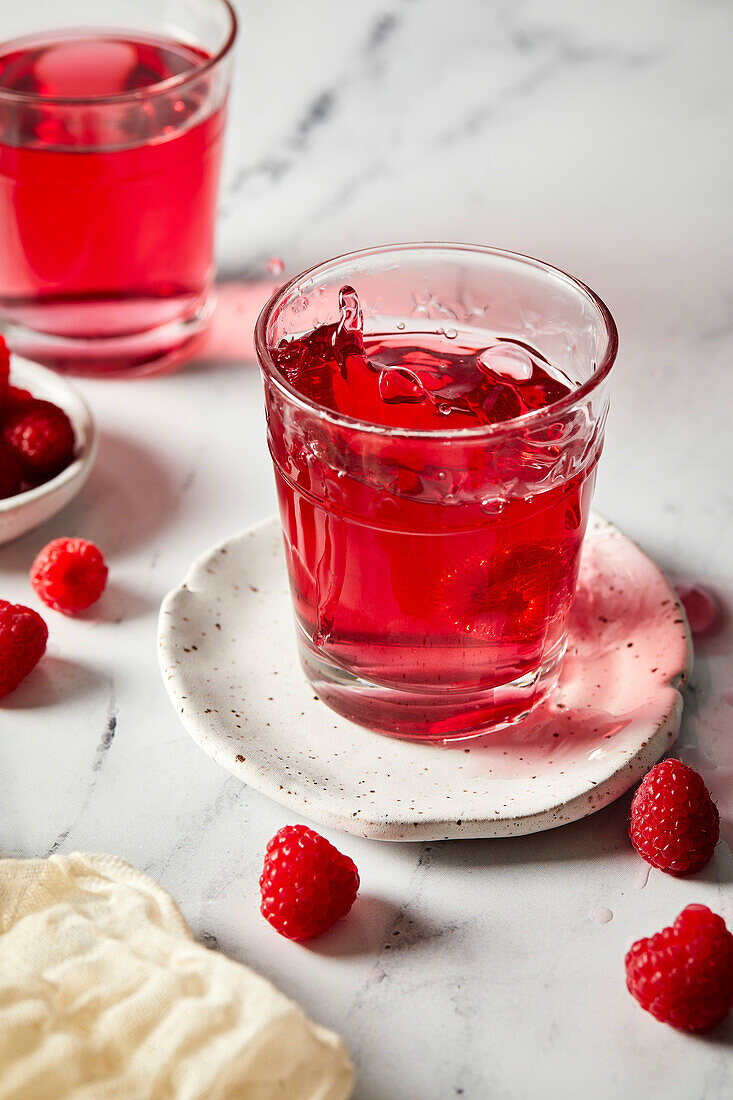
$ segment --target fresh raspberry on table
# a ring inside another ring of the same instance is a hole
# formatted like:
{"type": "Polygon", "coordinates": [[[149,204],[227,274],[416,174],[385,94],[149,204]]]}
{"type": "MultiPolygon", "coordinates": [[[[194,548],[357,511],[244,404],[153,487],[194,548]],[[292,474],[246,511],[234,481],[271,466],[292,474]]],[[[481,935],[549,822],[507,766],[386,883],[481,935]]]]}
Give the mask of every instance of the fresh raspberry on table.
{"type": "Polygon", "coordinates": [[[633,845],[639,854],[654,867],[671,874],[681,876],[696,872],[706,865],[711,858],[719,838],[719,813],[700,775],[678,759],[667,759],[656,765],[647,773],[632,799],[629,833],[633,845]]]}
{"type": "Polygon", "coordinates": [[[672,926],[649,938],[642,939],[633,944],[625,959],[628,989],[638,1002],[657,1019],[682,1030],[697,1031],[707,1029],[725,1017],[733,1005],[733,938],[724,921],[704,905],[691,904],[682,911],[672,926]]]}
{"type": "Polygon", "coordinates": [[[34,399],[27,405],[22,407],[6,421],[3,430],[3,439],[14,450],[20,461],[26,478],[33,483],[42,483],[56,475],[69,465],[73,457],[75,444],[74,431],[68,418],[62,410],[50,402],[34,399]]]}
{"type": "Polygon", "coordinates": [[[101,552],[94,544],[79,538],[60,538],[52,541],[43,548],[33,563],[30,573],[32,587],[43,602],[53,609],[69,614],[79,613],[87,609],[99,599],[106,585],[108,570],[101,552]]]}
{"type": "Polygon", "coordinates": [[[22,488],[22,472],[20,464],[14,452],[0,439],[0,500],[11,497],[19,493],[22,488]]]}
{"type": "Polygon", "coordinates": [[[12,692],[33,669],[45,652],[49,630],[38,612],[22,605],[14,605],[4,600],[0,600],[0,698],[12,692]]]}
{"type": "Polygon", "coordinates": [[[278,932],[291,940],[305,940],[317,937],[350,911],[359,889],[359,875],[354,863],[316,832],[302,825],[283,827],[268,843],[260,884],[261,894],[261,913],[278,932]]]}

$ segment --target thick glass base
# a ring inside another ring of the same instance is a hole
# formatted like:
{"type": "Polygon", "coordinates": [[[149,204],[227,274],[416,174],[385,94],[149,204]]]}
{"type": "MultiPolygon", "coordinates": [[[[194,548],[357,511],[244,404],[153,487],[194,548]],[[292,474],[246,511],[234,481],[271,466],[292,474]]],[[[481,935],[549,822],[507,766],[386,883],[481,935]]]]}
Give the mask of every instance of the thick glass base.
{"type": "Polygon", "coordinates": [[[355,723],[381,733],[406,740],[436,743],[451,743],[477,737],[522,720],[546,698],[556,685],[566,643],[566,638],[549,653],[539,668],[499,687],[464,690],[408,690],[372,683],[333,663],[302,631],[298,630],[299,655],[307,678],[320,699],[332,709],[355,723]]]}
{"type": "Polygon", "coordinates": [[[211,293],[183,314],[141,331],[130,331],[113,334],[81,336],[40,331],[17,320],[2,319],[0,326],[9,346],[17,354],[63,373],[92,377],[132,377],[163,373],[173,370],[195,354],[207,333],[216,302],[215,294],[211,293]]]}

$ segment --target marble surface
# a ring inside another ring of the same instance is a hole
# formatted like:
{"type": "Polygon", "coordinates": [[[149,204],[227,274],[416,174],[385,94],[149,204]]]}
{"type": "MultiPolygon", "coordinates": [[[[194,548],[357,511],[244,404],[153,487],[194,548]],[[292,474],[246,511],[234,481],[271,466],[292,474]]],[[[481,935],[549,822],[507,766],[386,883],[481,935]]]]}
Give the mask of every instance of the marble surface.
{"type": "Polygon", "coordinates": [[[85,490],[60,518],[0,552],[0,596],[33,603],[25,575],[36,550],[53,535],[84,534],[104,546],[111,566],[111,586],[97,612],[74,622],[48,612],[52,645],[41,667],[0,709],[0,851],[20,856],[84,849],[116,853],[154,876],[177,898],[200,940],[258,968],[318,1020],[342,1032],[358,1066],[357,1100],[423,1100],[546,1097],[725,1097],[733,1091],[733,1018],[704,1040],[677,1034],[641,1012],[624,990],[623,956],[631,941],[667,925],[687,902],[703,901],[733,920],[733,646],[731,565],[733,436],[728,426],[733,342],[731,89],[731,5],[713,0],[632,0],[590,5],[579,0],[430,0],[245,4],[220,225],[223,295],[208,357],[175,376],[136,383],[83,383],[103,433],[99,461],[85,490]],[[257,882],[265,841],[292,816],[217,767],[186,735],[169,703],[155,662],[157,604],[204,548],[270,513],[274,508],[257,374],[248,354],[248,329],[267,288],[266,258],[280,254],[290,272],[338,251],[387,240],[469,239],[534,253],[582,277],[605,298],[620,324],[621,350],[596,505],[655,556],[676,580],[708,585],[723,606],[721,623],[699,642],[682,728],[682,755],[702,769],[722,809],[723,839],[710,866],[691,882],[648,873],[625,839],[626,798],[587,820],[536,837],[392,846],[329,833],[359,865],[363,889],[350,919],[308,948],[285,942],[257,914],[257,882]]]}

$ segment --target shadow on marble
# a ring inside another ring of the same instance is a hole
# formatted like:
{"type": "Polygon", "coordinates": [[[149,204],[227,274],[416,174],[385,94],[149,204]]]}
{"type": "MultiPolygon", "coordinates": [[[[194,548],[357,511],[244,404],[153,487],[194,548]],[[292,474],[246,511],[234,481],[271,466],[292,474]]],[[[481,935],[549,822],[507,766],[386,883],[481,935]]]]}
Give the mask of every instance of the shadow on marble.
{"type": "Polygon", "coordinates": [[[167,524],[177,508],[180,496],[173,472],[157,450],[114,433],[102,432],[98,457],[87,483],[79,495],[59,514],[21,539],[0,549],[0,570],[26,573],[39,550],[52,539],[74,535],[96,542],[107,556],[130,551],[153,540],[167,524]]]}
{"type": "Polygon", "coordinates": [[[327,957],[368,956],[373,958],[381,955],[383,951],[395,949],[399,946],[419,947],[420,942],[433,938],[440,930],[426,922],[424,918],[377,896],[365,893],[359,894],[347,919],[339,922],[327,933],[313,941],[302,944],[312,953],[327,957]],[[402,943],[390,942],[393,936],[402,935],[402,943]]]}
{"type": "MultiPolygon", "coordinates": [[[[731,845],[733,841],[733,823],[721,813],[720,832],[720,840],[711,861],[700,871],[685,880],[691,886],[697,883],[728,887],[733,881],[733,859],[731,853],[731,845]]],[[[712,908],[716,907],[711,903],[712,908]]]]}
{"type": "Polygon", "coordinates": [[[536,834],[514,837],[477,840],[433,842],[424,847],[427,857],[424,862],[432,868],[461,871],[467,868],[480,869],[498,866],[590,862],[612,855],[620,849],[632,850],[627,833],[630,802],[634,792],[630,791],[610,805],[584,819],[536,834]]]}
{"type": "MultiPolygon", "coordinates": [[[[695,1040],[708,1047],[724,1047],[728,1048],[733,1047],[733,1011],[720,1023],[716,1025],[710,1032],[692,1036],[695,1040]]],[[[723,1095],[722,1091],[719,1095],[723,1095]]]]}
{"type": "Polygon", "coordinates": [[[93,626],[112,623],[117,624],[143,618],[156,611],[159,605],[159,599],[144,595],[126,585],[112,581],[109,582],[101,599],[95,606],[77,617],[93,626]]]}
{"type": "Polygon", "coordinates": [[[69,661],[47,653],[30,675],[9,695],[0,701],[0,712],[16,710],[34,710],[40,712],[47,708],[81,702],[86,698],[99,694],[100,687],[108,683],[108,678],[99,669],[78,661],[69,661]]]}

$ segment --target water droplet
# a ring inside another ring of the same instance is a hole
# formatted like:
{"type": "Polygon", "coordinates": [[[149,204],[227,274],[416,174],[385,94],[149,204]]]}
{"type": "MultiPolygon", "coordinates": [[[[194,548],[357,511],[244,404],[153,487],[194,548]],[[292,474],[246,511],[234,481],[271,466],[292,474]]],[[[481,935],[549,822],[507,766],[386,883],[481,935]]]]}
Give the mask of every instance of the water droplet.
{"type": "Polygon", "coordinates": [[[446,402],[440,402],[437,406],[438,411],[443,415],[447,416],[451,414],[452,410],[452,406],[446,402]]]}
{"type": "Polygon", "coordinates": [[[398,330],[402,331],[404,330],[406,326],[404,321],[398,321],[395,326],[398,330]]]}
{"type": "Polygon", "coordinates": [[[600,906],[589,910],[588,917],[596,923],[601,924],[607,923],[613,919],[613,913],[609,908],[600,906]]]}
{"type": "Polygon", "coordinates": [[[443,331],[446,339],[452,340],[457,337],[457,333],[456,329],[452,328],[448,328],[443,331]]]}
{"type": "Polygon", "coordinates": [[[503,342],[485,349],[478,357],[478,365],[502,377],[521,382],[527,381],[532,377],[534,366],[532,359],[525,349],[515,344],[507,342],[503,342]]]}
{"type": "Polygon", "coordinates": [[[278,257],[272,257],[266,261],[266,268],[267,272],[274,275],[278,275],[282,274],[285,268],[284,261],[278,257]]]}

